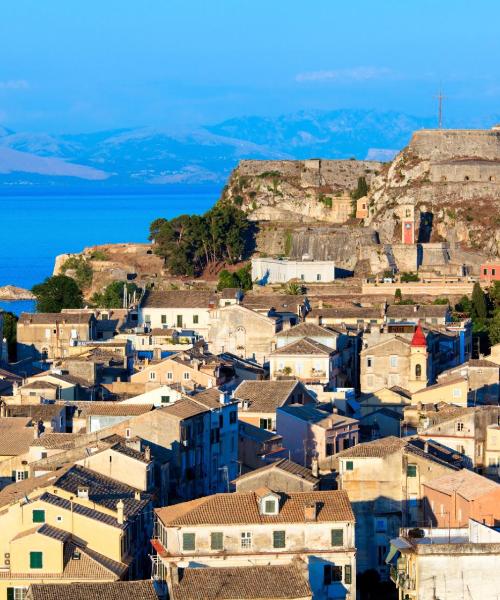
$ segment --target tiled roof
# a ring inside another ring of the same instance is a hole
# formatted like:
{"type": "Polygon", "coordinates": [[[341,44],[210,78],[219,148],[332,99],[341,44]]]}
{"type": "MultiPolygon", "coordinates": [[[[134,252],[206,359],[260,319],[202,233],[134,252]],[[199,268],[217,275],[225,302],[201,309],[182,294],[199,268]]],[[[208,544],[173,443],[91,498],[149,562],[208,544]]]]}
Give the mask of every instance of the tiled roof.
{"type": "Polygon", "coordinates": [[[98,505],[106,507],[112,510],[116,510],[116,505],[119,499],[123,500],[124,506],[124,514],[128,517],[132,516],[140,512],[149,501],[149,495],[143,494],[144,498],[136,501],[135,494],[138,490],[127,485],[78,465],[74,465],[54,481],[54,486],[76,495],[79,487],[89,487],[89,500],[98,505]]]}
{"type": "Polygon", "coordinates": [[[119,442],[114,445],[110,448],[113,450],[134,459],[144,463],[148,464],[152,461],[146,458],[145,454],[128,446],[125,443],[119,442]]]}
{"type": "Polygon", "coordinates": [[[290,343],[271,352],[271,355],[317,355],[326,356],[331,354],[335,351],[333,349],[321,343],[307,337],[290,343]]]}
{"type": "Polygon", "coordinates": [[[230,299],[236,299],[243,295],[241,288],[224,288],[221,292],[221,298],[229,300],[230,299]]]}
{"type": "Polygon", "coordinates": [[[384,438],[368,442],[358,444],[348,449],[339,452],[336,456],[339,458],[356,458],[360,457],[373,458],[385,457],[403,449],[406,445],[407,441],[393,436],[389,436],[384,438]]]}
{"type": "Polygon", "coordinates": [[[124,529],[127,527],[126,523],[122,524],[119,524],[116,518],[110,515],[84,505],[79,504],[76,502],[71,502],[68,500],[45,491],[40,497],[40,501],[53,505],[65,510],[72,511],[72,512],[109,525],[120,529],[124,529]]]}
{"type": "Polygon", "coordinates": [[[291,328],[281,331],[275,336],[278,338],[312,337],[319,337],[330,338],[339,335],[335,332],[311,322],[303,322],[291,328]]]}
{"type": "Polygon", "coordinates": [[[36,527],[23,531],[12,538],[13,541],[35,534],[39,534],[57,540],[64,542],[72,535],[68,532],[44,523],[36,527]]]}
{"type": "Polygon", "coordinates": [[[278,565],[208,568],[185,568],[181,580],[172,589],[171,600],[227,600],[279,600],[292,600],[311,597],[311,591],[308,583],[300,567],[294,564],[278,565]]]}
{"type": "Polygon", "coordinates": [[[124,416],[124,417],[141,415],[152,410],[153,408],[153,404],[132,404],[120,402],[115,402],[111,401],[107,402],[99,402],[91,401],[82,411],[82,417],[95,416],[124,416]]]}
{"type": "Polygon", "coordinates": [[[462,365],[458,365],[461,366],[479,367],[486,368],[494,368],[499,369],[500,367],[499,365],[487,359],[470,359],[470,360],[462,365]]]}
{"type": "Polygon", "coordinates": [[[176,290],[170,291],[153,291],[148,292],[145,297],[142,304],[142,309],[149,308],[208,308],[210,303],[216,301],[215,295],[209,291],[176,290]]]}
{"type": "Polygon", "coordinates": [[[306,319],[321,317],[336,319],[351,319],[355,318],[360,320],[373,319],[381,319],[381,309],[376,307],[362,307],[352,305],[354,306],[336,307],[322,307],[324,308],[314,307],[311,312],[307,315],[306,319]]]}
{"type": "Polygon", "coordinates": [[[235,480],[237,482],[251,478],[272,470],[277,470],[285,472],[300,479],[306,480],[311,483],[318,483],[319,479],[313,476],[311,470],[287,459],[281,459],[277,461],[251,471],[242,475],[235,480]]]}
{"type": "Polygon", "coordinates": [[[47,325],[56,323],[79,324],[86,324],[93,318],[93,314],[85,311],[70,313],[21,313],[19,319],[19,323],[24,324],[47,324],[47,325]]]}
{"type": "Polygon", "coordinates": [[[157,409],[160,416],[173,417],[181,420],[196,416],[207,412],[207,408],[188,398],[182,398],[170,405],[157,409]]]}
{"type": "Polygon", "coordinates": [[[156,513],[164,525],[169,526],[221,525],[244,524],[301,523],[305,520],[305,507],[312,503],[316,503],[318,511],[317,522],[354,521],[354,517],[346,491],[341,490],[321,491],[293,492],[285,494],[278,494],[281,497],[279,515],[262,515],[259,510],[259,503],[258,498],[254,492],[238,492],[223,494],[216,494],[180,504],[156,509],[156,513]]]}
{"type": "Polygon", "coordinates": [[[444,475],[425,483],[425,486],[446,494],[450,495],[455,492],[467,500],[474,500],[486,494],[496,491],[500,491],[500,485],[493,481],[474,472],[467,469],[463,469],[452,473],[444,475]]]}
{"type": "Polygon", "coordinates": [[[190,395],[190,399],[201,404],[208,409],[213,408],[221,408],[220,397],[223,392],[216,387],[213,387],[199,392],[191,396],[190,395]]]}
{"type": "Polygon", "coordinates": [[[305,405],[299,404],[291,404],[280,407],[280,410],[290,415],[307,422],[316,424],[327,429],[331,427],[339,427],[357,424],[357,420],[336,413],[332,413],[318,408],[312,404],[305,405]]]}
{"type": "Polygon", "coordinates": [[[8,404],[6,407],[6,412],[8,416],[21,417],[30,417],[34,419],[46,421],[58,416],[65,409],[63,405],[52,403],[45,403],[43,404],[8,404]]]}
{"type": "Polygon", "coordinates": [[[448,305],[414,305],[395,304],[388,306],[386,313],[388,318],[444,318],[449,311],[448,305]]]}
{"type": "Polygon", "coordinates": [[[260,412],[271,413],[284,404],[289,398],[298,384],[298,382],[293,380],[277,381],[259,381],[245,380],[236,389],[234,393],[234,398],[239,401],[245,401],[249,402],[249,412],[260,412]]]}
{"type": "Polygon", "coordinates": [[[30,600],[60,600],[64,597],[65,600],[126,600],[130,599],[139,600],[159,600],[155,592],[152,580],[141,581],[126,581],[81,583],[83,582],[64,584],[32,584],[30,588],[30,600]]]}
{"type": "Polygon", "coordinates": [[[22,386],[21,385],[21,389],[58,389],[57,385],[51,382],[47,381],[33,381],[31,382],[26,384],[22,386]]]}
{"type": "Polygon", "coordinates": [[[267,311],[273,308],[279,312],[291,312],[297,314],[297,305],[303,305],[306,300],[307,302],[307,296],[297,295],[273,294],[264,294],[260,295],[254,294],[246,294],[241,303],[246,307],[258,311],[267,311]]]}
{"type": "Polygon", "coordinates": [[[474,412],[474,407],[463,407],[452,405],[445,405],[436,410],[428,411],[427,417],[429,418],[429,424],[428,428],[432,428],[432,427],[457,418],[461,418],[474,412]]]}
{"type": "Polygon", "coordinates": [[[55,472],[48,473],[37,477],[30,477],[27,479],[17,482],[9,484],[0,490],[0,508],[5,506],[25,497],[35,491],[55,484],[55,482],[60,475],[67,471],[68,467],[66,467],[55,472]]]}
{"type": "Polygon", "coordinates": [[[39,438],[33,439],[30,445],[33,447],[43,447],[49,449],[71,449],[78,445],[78,441],[82,438],[81,434],[73,433],[43,433],[39,438]]]}
{"type": "Polygon", "coordinates": [[[433,390],[462,383],[467,383],[467,378],[457,375],[455,376],[450,376],[443,378],[440,382],[426,387],[418,390],[413,393],[412,399],[416,397],[420,394],[423,394],[430,390],[433,390]]]}
{"type": "Polygon", "coordinates": [[[9,418],[8,417],[0,419],[0,456],[17,456],[28,451],[30,444],[33,440],[34,434],[34,427],[26,427],[26,418],[20,417],[9,418]]]}

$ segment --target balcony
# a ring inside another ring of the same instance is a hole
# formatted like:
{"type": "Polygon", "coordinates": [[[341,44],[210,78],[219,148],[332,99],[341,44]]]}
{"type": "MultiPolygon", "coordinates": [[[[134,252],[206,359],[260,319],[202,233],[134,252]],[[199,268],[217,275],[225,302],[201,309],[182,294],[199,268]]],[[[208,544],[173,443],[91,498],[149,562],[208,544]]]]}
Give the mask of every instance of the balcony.
{"type": "Polygon", "coordinates": [[[391,564],[390,571],[390,578],[395,584],[399,589],[410,592],[415,591],[415,580],[409,577],[405,571],[399,570],[397,566],[391,564]]]}

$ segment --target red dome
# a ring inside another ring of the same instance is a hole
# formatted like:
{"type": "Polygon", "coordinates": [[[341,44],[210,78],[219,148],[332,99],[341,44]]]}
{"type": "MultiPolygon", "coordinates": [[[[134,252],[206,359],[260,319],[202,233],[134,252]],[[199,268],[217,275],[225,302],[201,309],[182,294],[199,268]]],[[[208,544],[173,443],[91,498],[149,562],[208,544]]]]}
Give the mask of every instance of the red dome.
{"type": "Polygon", "coordinates": [[[421,324],[418,324],[413,335],[412,341],[411,342],[411,346],[414,347],[426,347],[426,338],[420,325],[421,324]]]}

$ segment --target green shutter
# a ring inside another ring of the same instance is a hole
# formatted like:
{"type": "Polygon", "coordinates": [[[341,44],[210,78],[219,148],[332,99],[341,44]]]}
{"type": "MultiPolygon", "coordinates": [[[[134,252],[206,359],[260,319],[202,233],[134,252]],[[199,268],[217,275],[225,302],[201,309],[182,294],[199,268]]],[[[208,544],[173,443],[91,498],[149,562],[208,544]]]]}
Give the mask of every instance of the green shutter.
{"type": "Polygon", "coordinates": [[[7,590],[7,600],[14,600],[14,588],[12,587],[8,587],[7,590]]]}
{"type": "Polygon", "coordinates": [[[45,521],[45,510],[35,509],[32,512],[32,522],[35,523],[44,523],[45,521]]]}
{"type": "Polygon", "coordinates": [[[183,550],[186,551],[194,551],[195,549],[195,534],[193,533],[184,533],[183,536],[183,550]]]}
{"type": "Polygon", "coordinates": [[[12,481],[15,482],[16,480],[16,472],[17,471],[13,470],[11,476],[12,481]]]}
{"type": "Polygon", "coordinates": [[[223,533],[221,532],[212,532],[211,535],[211,549],[214,550],[223,550],[223,533]]]}
{"type": "Polygon", "coordinates": [[[346,470],[353,470],[353,461],[346,461],[346,470]]]}
{"type": "Polygon", "coordinates": [[[331,545],[334,546],[343,546],[343,529],[332,529],[331,532],[331,545]]]}
{"type": "Polygon", "coordinates": [[[407,465],[407,477],[416,477],[417,475],[417,466],[415,465],[407,465]]]}
{"type": "Polygon", "coordinates": [[[352,582],[352,569],[351,565],[345,565],[344,570],[344,582],[347,584],[351,584],[352,582]]]}
{"type": "Polygon", "coordinates": [[[39,569],[43,568],[43,553],[39,551],[31,551],[30,554],[30,568],[33,569],[39,569]]]}
{"type": "Polygon", "coordinates": [[[273,531],[273,547],[276,548],[285,548],[286,544],[286,536],[285,531],[273,531]]]}

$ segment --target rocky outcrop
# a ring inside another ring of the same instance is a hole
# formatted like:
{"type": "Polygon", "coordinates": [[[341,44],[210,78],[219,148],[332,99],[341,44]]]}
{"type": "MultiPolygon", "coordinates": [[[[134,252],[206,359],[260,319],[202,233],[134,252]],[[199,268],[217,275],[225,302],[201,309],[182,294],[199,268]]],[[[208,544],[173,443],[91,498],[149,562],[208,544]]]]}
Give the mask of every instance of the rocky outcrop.
{"type": "Polygon", "coordinates": [[[365,223],[378,230],[381,243],[401,241],[401,219],[406,206],[411,205],[415,208],[417,240],[423,242],[437,242],[444,241],[491,255],[500,255],[500,128],[496,127],[491,130],[423,130],[415,133],[410,143],[379,176],[373,179],[368,200],[369,213],[365,223]]]}
{"type": "Polygon", "coordinates": [[[7,286],[0,287],[0,300],[14,301],[21,300],[34,300],[35,298],[31,291],[26,289],[10,285],[5,285],[7,286]]]}

